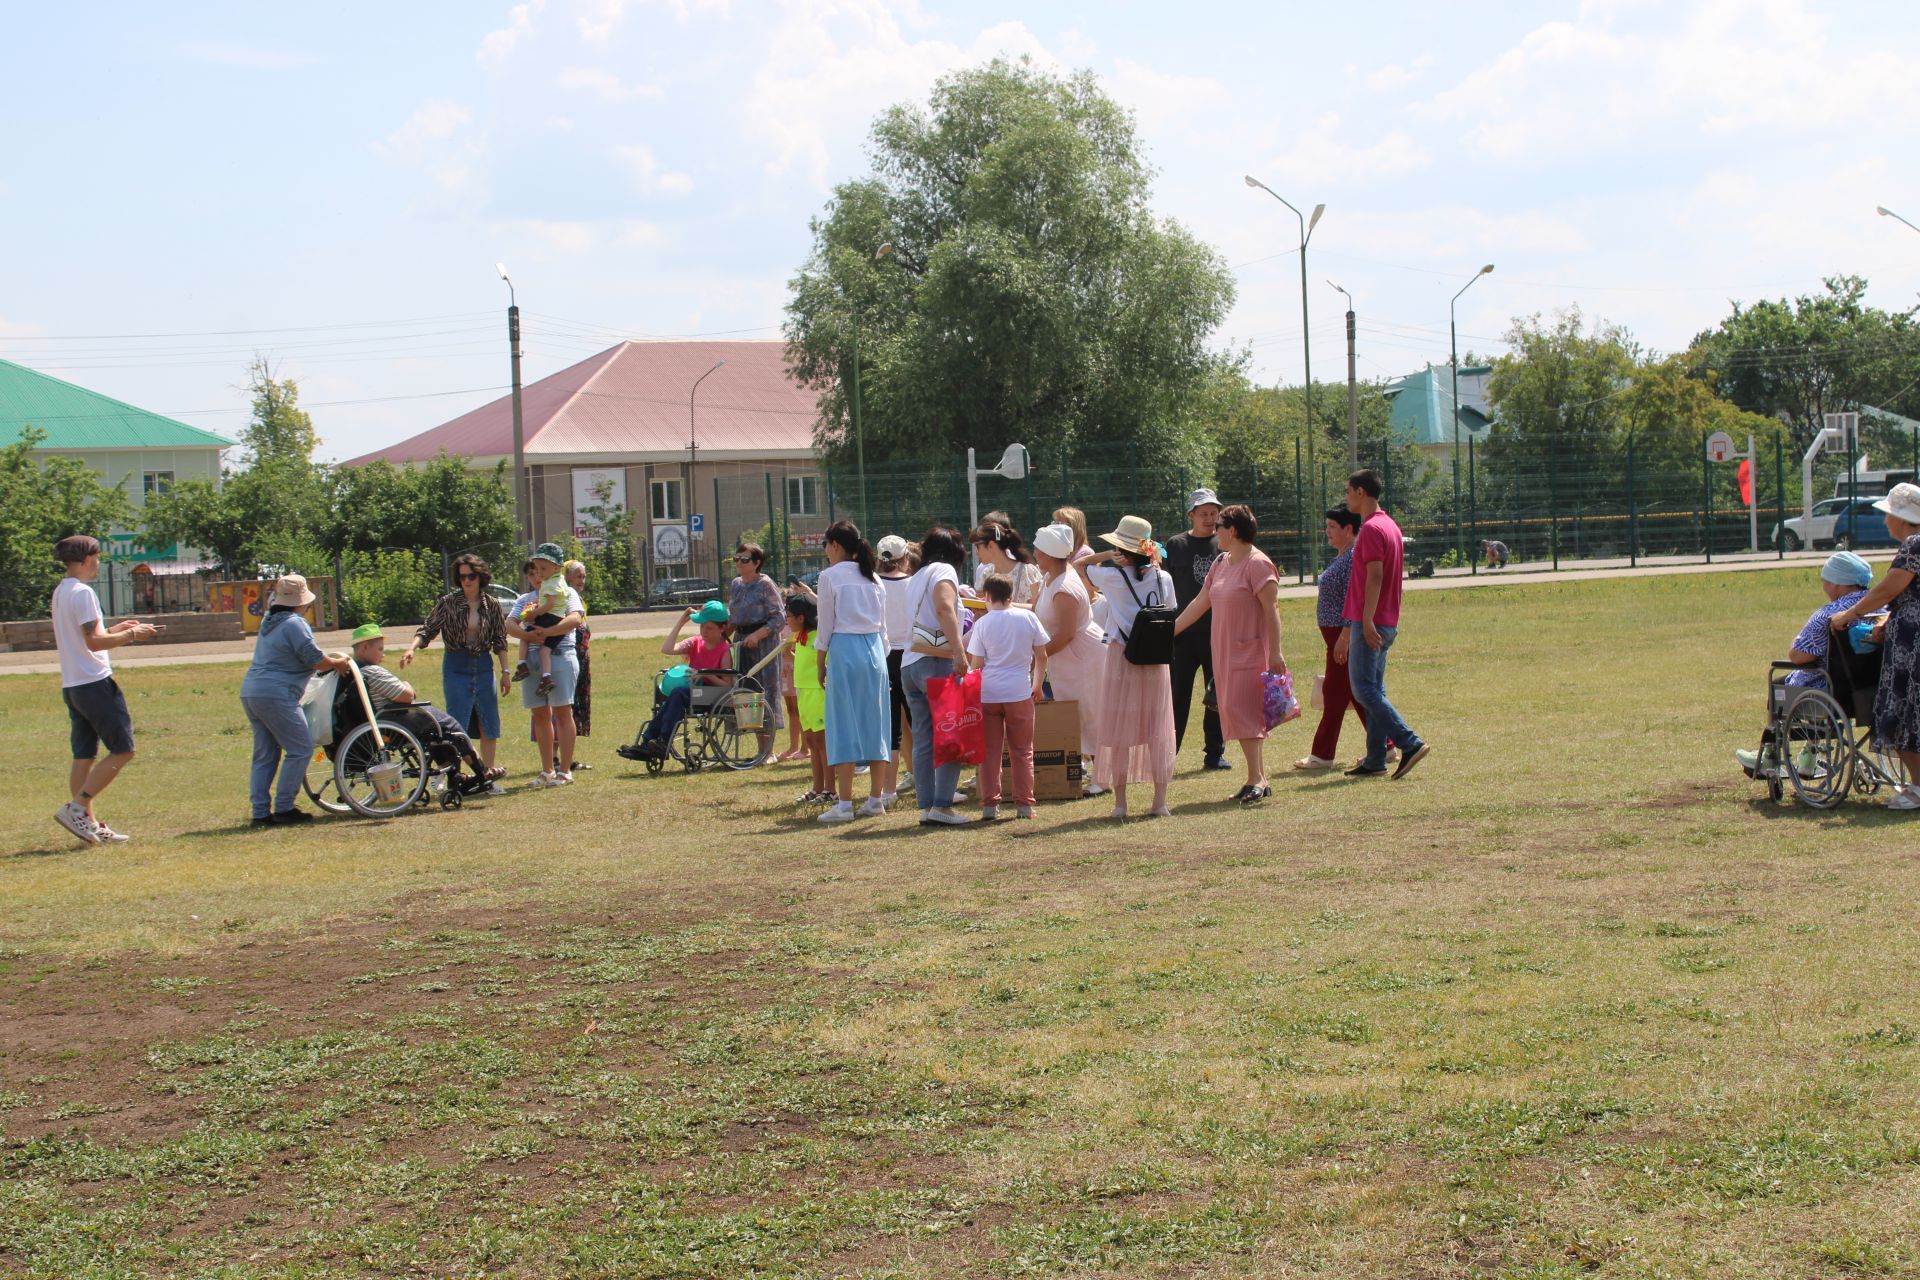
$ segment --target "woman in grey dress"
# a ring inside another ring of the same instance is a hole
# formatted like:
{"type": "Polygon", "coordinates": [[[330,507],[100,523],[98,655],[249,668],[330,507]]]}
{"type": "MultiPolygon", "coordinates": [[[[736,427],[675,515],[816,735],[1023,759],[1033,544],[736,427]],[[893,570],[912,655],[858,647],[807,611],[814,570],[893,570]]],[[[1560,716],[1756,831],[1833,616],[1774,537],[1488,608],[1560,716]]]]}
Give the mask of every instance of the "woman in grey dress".
{"type": "MultiPolygon", "coordinates": [[[[744,672],[760,662],[778,649],[785,623],[785,598],[777,586],[763,571],[765,551],[756,544],[743,543],[737,547],[733,560],[738,574],[728,587],[728,614],[734,641],[741,646],[739,667],[744,672]]],[[[784,727],[780,663],[771,661],[756,676],[765,695],[767,713],[760,737],[770,745],[775,731],[784,727]]]]}
{"type": "MultiPolygon", "coordinates": [[[[1834,633],[1842,633],[1863,615],[1891,606],[1885,629],[1882,667],[1873,707],[1874,733],[1884,749],[1898,753],[1910,780],[1920,783],[1920,486],[1902,482],[1873,506],[1885,514],[1888,531],[1901,545],[1882,581],[1854,605],[1833,615],[1829,624],[1834,633]]],[[[1898,810],[1920,810],[1920,790],[1911,784],[1895,790],[1886,807],[1898,810]]]]}

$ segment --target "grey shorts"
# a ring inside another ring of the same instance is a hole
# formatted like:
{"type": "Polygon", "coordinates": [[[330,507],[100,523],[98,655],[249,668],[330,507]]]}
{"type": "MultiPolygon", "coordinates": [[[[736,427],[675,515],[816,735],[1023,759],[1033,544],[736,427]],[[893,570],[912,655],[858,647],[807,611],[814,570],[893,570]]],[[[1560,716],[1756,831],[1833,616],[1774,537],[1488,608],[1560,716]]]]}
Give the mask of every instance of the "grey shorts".
{"type": "Polygon", "coordinates": [[[571,708],[579,673],[578,659],[574,649],[554,651],[551,667],[553,688],[543,695],[536,692],[539,679],[538,673],[529,676],[520,686],[523,707],[531,709],[543,706],[571,708]]]}
{"type": "Polygon", "coordinates": [[[127,754],[135,750],[131,715],[121,690],[112,676],[83,685],[63,688],[63,697],[70,716],[70,739],[72,759],[79,760],[95,759],[102,744],[110,755],[127,754]]]}

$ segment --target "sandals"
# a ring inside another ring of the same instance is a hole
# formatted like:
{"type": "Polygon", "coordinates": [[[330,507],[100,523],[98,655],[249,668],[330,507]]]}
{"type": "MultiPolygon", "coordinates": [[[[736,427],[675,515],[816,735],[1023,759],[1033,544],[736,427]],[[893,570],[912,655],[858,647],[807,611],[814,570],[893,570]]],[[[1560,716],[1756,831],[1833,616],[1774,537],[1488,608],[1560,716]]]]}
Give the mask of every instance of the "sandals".
{"type": "Polygon", "coordinates": [[[1325,771],[1334,769],[1338,767],[1338,762],[1330,759],[1324,759],[1310,754],[1293,762],[1291,767],[1296,770],[1303,771],[1325,771]]]}
{"type": "Polygon", "coordinates": [[[795,803],[800,805],[837,803],[838,797],[836,793],[828,791],[817,791],[809,790],[797,799],[795,803]]]}
{"type": "Polygon", "coordinates": [[[1242,787],[1231,799],[1243,805],[1251,805],[1271,795],[1271,785],[1250,785],[1242,787]]]}

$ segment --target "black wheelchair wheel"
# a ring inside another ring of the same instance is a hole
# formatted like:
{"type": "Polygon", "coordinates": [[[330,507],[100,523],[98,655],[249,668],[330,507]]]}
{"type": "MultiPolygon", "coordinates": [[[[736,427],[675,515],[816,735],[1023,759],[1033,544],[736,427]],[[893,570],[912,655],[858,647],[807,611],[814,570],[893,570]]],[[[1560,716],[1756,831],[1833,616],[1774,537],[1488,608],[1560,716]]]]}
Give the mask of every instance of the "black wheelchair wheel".
{"type": "Polygon", "coordinates": [[[349,732],[336,749],[334,767],[336,786],[343,799],[356,812],[369,817],[387,817],[407,811],[424,796],[428,781],[427,757],[417,738],[403,726],[382,720],[379,725],[384,749],[374,735],[374,725],[362,724],[349,732]],[[389,765],[399,767],[400,792],[391,800],[383,800],[373,780],[372,770],[389,765]]]}
{"type": "Polygon", "coordinates": [[[334,763],[324,752],[316,751],[314,758],[309,759],[303,780],[303,787],[308,797],[319,809],[334,814],[353,813],[353,808],[341,795],[334,763]]]}
{"type": "MultiPolygon", "coordinates": [[[[725,694],[715,705],[709,721],[713,754],[718,762],[733,770],[747,770],[763,764],[771,750],[772,734],[759,725],[751,729],[741,729],[736,722],[736,695],[740,690],[725,694]]],[[[764,703],[759,707],[764,717],[764,703]]]]}
{"type": "Polygon", "coordinates": [[[1835,807],[1848,793],[1855,756],[1847,719],[1832,698],[1821,692],[1807,692],[1796,700],[1786,719],[1783,748],[1785,763],[1794,791],[1803,803],[1820,810],[1835,807]]]}

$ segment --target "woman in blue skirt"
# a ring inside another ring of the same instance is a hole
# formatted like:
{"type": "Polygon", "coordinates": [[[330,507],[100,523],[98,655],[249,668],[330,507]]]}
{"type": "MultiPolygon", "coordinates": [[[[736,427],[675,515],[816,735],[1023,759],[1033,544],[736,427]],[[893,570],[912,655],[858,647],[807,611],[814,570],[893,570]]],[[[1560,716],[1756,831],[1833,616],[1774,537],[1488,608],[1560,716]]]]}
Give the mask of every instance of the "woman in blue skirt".
{"type": "Polygon", "coordinates": [[[886,812],[881,796],[885,763],[891,755],[890,694],[884,635],[885,590],[877,579],[875,555],[852,522],[841,520],[828,527],[823,537],[827,565],[817,582],[818,618],[815,641],[825,693],[827,758],[835,779],[837,802],[818,820],[835,824],[886,812]],[[868,763],[871,794],[856,812],[852,799],[855,767],[868,763]]]}

